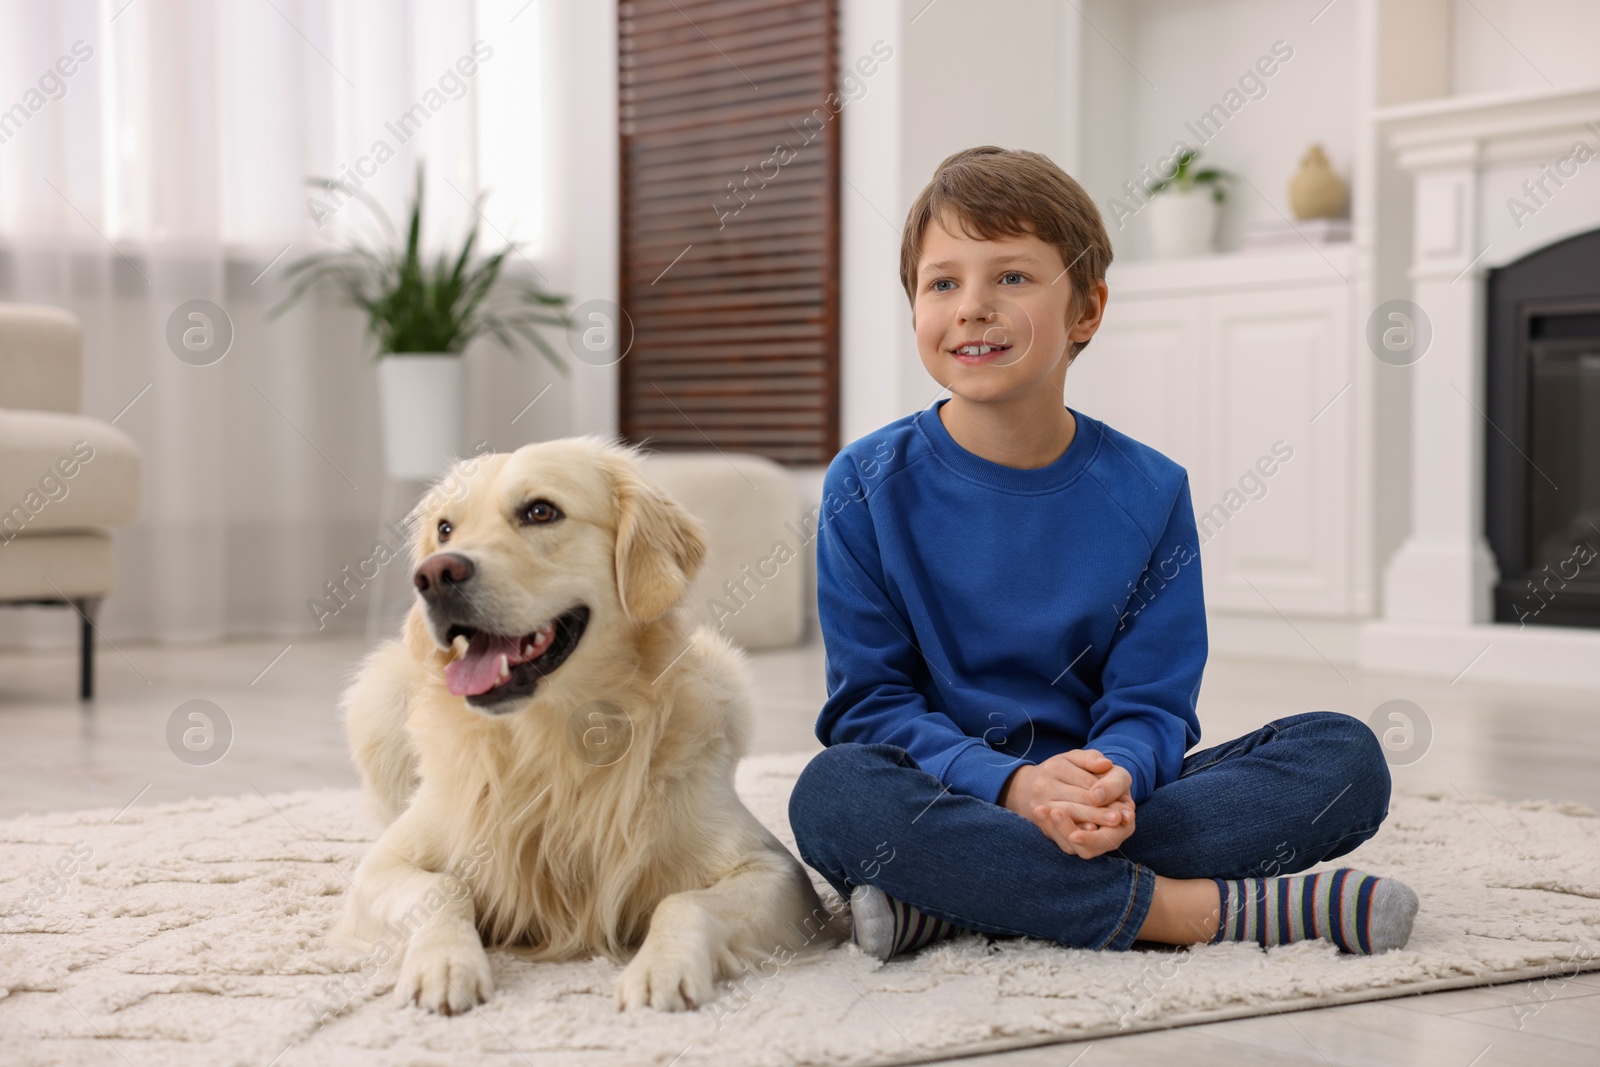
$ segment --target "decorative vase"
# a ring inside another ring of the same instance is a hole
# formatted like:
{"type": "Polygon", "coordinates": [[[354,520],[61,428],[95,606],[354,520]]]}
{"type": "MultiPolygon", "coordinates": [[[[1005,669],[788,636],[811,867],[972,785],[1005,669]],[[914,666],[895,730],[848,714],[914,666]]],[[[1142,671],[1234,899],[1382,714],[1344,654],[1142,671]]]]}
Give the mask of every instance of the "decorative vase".
{"type": "Polygon", "coordinates": [[[462,365],[459,355],[444,353],[389,353],[380,358],[378,366],[379,389],[386,471],[391,480],[427,480],[442,475],[459,452],[461,432],[462,365]]]}
{"type": "Polygon", "coordinates": [[[1211,254],[1213,248],[1219,213],[1212,189],[1207,186],[1197,185],[1186,191],[1171,185],[1154,195],[1144,209],[1150,216],[1149,225],[1152,255],[1157,258],[1170,258],[1211,254]]]}
{"type": "Polygon", "coordinates": [[[1320,144],[1313,144],[1303,157],[1300,170],[1291,180],[1289,187],[1291,205],[1298,219],[1327,218],[1341,218],[1345,216],[1348,199],[1348,188],[1333,170],[1320,144]]]}

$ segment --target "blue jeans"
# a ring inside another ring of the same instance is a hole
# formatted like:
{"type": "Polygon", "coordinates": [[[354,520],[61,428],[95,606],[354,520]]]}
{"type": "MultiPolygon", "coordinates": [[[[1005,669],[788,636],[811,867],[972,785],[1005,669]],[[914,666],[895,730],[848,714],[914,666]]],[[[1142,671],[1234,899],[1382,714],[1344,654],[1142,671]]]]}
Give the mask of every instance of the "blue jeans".
{"type": "Polygon", "coordinates": [[[1122,950],[1132,947],[1150,909],[1156,878],[1263,877],[1296,872],[1351,851],[1375,834],[1387,813],[1392,782],[1379,740],[1364,722],[1344,713],[1317,711],[1277,719],[1249,734],[1184,757],[1179,777],[1156,789],[1136,810],[1136,831],[1117,849],[1088,860],[1064,852],[1030,820],[996,804],[950,791],[901,748],[887,744],[841,743],[821,751],[802,771],[791,795],[788,812],[801,857],[848,900],[852,885],[868,884],[962,928],[1003,936],[1031,936],[1075,947],[1122,950]]]}

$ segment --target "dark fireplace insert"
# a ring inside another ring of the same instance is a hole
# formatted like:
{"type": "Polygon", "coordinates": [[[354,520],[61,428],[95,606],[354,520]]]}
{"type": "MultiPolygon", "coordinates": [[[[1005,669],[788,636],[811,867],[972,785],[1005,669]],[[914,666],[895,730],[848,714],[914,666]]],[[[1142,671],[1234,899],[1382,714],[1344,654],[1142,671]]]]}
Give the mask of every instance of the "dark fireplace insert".
{"type": "Polygon", "coordinates": [[[1494,595],[1495,621],[1535,625],[1600,627],[1600,229],[1562,240],[1489,273],[1487,295],[1487,414],[1494,425],[1485,429],[1485,531],[1501,572],[1494,595]]]}

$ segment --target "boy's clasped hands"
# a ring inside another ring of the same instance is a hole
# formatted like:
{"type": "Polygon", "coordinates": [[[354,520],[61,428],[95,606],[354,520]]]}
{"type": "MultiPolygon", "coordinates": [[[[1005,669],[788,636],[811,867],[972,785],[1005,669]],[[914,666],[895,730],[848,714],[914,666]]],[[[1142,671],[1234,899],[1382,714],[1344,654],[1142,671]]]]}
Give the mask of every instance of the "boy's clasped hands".
{"type": "Polygon", "coordinates": [[[1076,749],[1053,756],[1038,764],[1021,764],[1003,786],[999,799],[1000,805],[1030,820],[1066,853],[1089,859],[1117,849],[1135,830],[1134,802],[1131,797],[1131,774],[1094,749],[1076,749]]]}

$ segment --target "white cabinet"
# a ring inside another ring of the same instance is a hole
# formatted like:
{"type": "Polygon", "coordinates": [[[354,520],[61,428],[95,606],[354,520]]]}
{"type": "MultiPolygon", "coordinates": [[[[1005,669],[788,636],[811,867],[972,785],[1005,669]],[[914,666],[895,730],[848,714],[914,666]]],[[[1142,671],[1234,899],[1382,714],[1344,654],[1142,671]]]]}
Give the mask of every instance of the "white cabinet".
{"type": "Polygon", "coordinates": [[[1350,330],[1354,297],[1336,265],[1349,257],[1308,252],[1279,256],[1225,256],[1113,267],[1105,323],[1067,376],[1066,402],[1172,457],[1189,471],[1209,608],[1249,614],[1351,617],[1361,611],[1359,560],[1354,502],[1363,488],[1355,445],[1356,407],[1366,391],[1355,379],[1350,330]]]}
{"type": "Polygon", "coordinates": [[[1066,379],[1066,402],[1072,407],[1098,419],[1169,456],[1187,468],[1194,478],[1206,462],[1200,405],[1196,403],[1204,374],[1199,361],[1203,335],[1201,300],[1195,296],[1153,300],[1124,298],[1111,278],[1111,291],[1102,325],[1088,347],[1075,359],[1066,379]]]}

